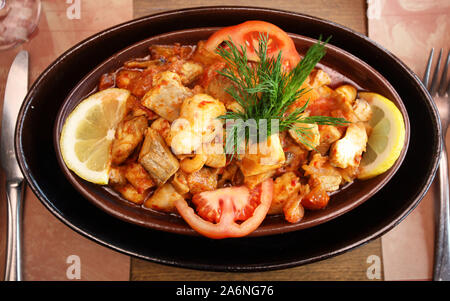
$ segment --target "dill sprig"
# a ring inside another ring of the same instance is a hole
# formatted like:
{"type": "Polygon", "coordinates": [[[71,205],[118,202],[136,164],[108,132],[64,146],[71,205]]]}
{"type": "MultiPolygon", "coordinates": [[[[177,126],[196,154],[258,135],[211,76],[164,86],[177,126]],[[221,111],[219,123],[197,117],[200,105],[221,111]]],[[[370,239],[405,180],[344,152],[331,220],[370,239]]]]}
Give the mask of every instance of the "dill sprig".
{"type": "Polygon", "coordinates": [[[283,67],[282,52],[278,53],[277,57],[269,57],[267,52],[268,48],[268,35],[260,34],[258,45],[258,49],[254,49],[260,59],[256,62],[249,62],[247,57],[246,48],[241,45],[237,47],[230,37],[226,42],[226,47],[218,48],[217,53],[227,62],[227,67],[219,72],[223,76],[229,79],[233,84],[226,90],[244,110],[236,112],[228,112],[220,118],[233,122],[231,127],[227,127],[225,148],[227,153],[232,154],[236,153],[251,140],[272,135],[272,122],[276,121],[278,125],[278,132],[293,130],[304,144],[311,147],[307,138],[311,137],[310,127],[296,125],[300,124],[312,124],[342,126],[349,122],[343,118],[337,118],[325,116],[306,116],[305,111],[308,105],[309,100],[301,107],[290,112],[286,112],[295,101],[307,91],[300,87],[319,61],[325,54],[325,46],[330,38],[322,42],[320,37],[318,42],[309,48],[306,54],[299,64],[290,71],[285,71],[283,67]],[[261,119],[268,123],[264,128],[260,126],[261,119]],[[260,135],[259,131],[264,131],[264,135],[260,135]],[[258,133],[256,137],[251,133],[258,133]],[[255,122],[248,123],[249,119],[255,122]]]}

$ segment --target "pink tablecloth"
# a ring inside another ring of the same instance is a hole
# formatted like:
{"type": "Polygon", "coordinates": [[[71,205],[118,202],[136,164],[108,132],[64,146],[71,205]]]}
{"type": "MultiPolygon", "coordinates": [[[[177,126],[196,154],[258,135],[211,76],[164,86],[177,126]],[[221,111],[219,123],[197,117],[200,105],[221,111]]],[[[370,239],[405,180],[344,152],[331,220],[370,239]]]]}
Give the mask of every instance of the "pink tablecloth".
{"type": "MultiPolygon", "coordinates": [[[[91,241],[72,230],[56,218],[43,206],[29,188],[26,193],[24,212],[24,280],[65,280],[69,279],[92,280],[129,280],[130,258],[91,241]]],[[[0,99],[3,99],[4,89],[8,70],[16,54],[22,49],[28,50],[30,54],[30,82],[34,81],[41,72],[55,59],[63,52],[83,39],[104,29],[128,20],[133,17],[133,11],[132,0],[60,1],[52,0],[42,0],[43,9],[37,32],[32,35],[29,41],[20,47],[0,53],[0,99]]],[[[2,237],[2,246],[6,238],[2,237]]]]}
{"type": "MultiPolygon", "coordinates": [[[[422,79],[430,50],[433,46],[437,52],[443,47],[445,56],[450,47],[450,1],[446,0],[427,1],[419,0],[368,0],[368,30],[370,38],[378,42],[392,52],[401,59],[422,79]]],[[[431,279],[432,273],[434,245],[434,193],[435,187],[433,186],[419,205],[407,218],[391,231],[382,237],[383,258],[385,275],[385,280],[426,280],[431,279]]],[[[450,145],[450,136],[447,136],[447,145],[450,145]]]]}

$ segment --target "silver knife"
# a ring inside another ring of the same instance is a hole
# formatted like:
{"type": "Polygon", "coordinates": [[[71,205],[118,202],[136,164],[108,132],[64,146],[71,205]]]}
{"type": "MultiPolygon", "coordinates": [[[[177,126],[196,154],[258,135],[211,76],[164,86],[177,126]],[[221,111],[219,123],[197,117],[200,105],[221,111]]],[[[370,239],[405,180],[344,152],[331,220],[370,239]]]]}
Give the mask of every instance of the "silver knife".
{"type": "Polygon", "coordinates": [[[17,161],[14,146],[14,137],[17,118],[19,111],[28,89],[28,52],[22,50],[16,56],[11,66],[8,76],[5,91],[3,106],[0,147],[0,164],[6,176],[6,186],[8,223],[7,246],[6,261],[5,280],[9,281],[22,280],[21,263],[21,235],[22,209],[25,186],[25,182],[17,161]]]}

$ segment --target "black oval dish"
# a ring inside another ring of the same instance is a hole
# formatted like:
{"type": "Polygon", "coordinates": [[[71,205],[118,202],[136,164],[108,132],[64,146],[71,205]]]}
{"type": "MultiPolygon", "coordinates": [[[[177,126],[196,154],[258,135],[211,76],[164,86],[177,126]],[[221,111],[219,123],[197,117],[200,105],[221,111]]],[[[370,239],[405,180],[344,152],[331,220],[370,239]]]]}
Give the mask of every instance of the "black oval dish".
{"type": "Polygon", "coordinates": [[[441,146],[439,138],[440,132],[439,118],[431,97],[414,73],[393,55],[366,37],[335,23],[304,15],[270,9],[241,7],[204,7],[172,11],[145,17],[125,23],[99,33],[83,41],[66,52],[47,68],[30,89],[20,112],[16,132],[16,151],[22,171],[35,194],[52,213],[73,229],[97,242],[122,252],[155,262],[191,268],[220,271],[256,271],[285,268],[308,263],[337,255],[368,242],[391,229],[416,207],[428,189],[436,171],[441,146]],[[53,146],[53,127],[57,113],[65,98],[80,80],[102,62],[124,48],[152,36],[178,30],[203,27],[218,27],[237,24],[250,19],[267,21],[277,25],[286,31],[313,38],[332,35],[334,45],[356,56],[371,66],[389,81],[405,102],[411,124],[410,144],[405,160],[389,183],[368,200],[356,208],[330,221],[308,229],[270,236],[229,239],[217,241],[201,237],[180,235],[141,227],[115,218],[96,207],[75,190],[59,168],[53,146]]]}
{"type": "MultiPolygon", "coordinates": [[[[146,209],[127,201],[111,189],[85,181],[68,169],[63,160],[59,143],[62,129],[66,119],[75,107],[84,99],[95,91],[102,74],[115,71],[125,62],[133,59],[147,56],[149,52],[149,46],[153,44],[167,44],[180,43],[186,45],[196,45],[198,41],[207,39],[218,28],[199,28],[177,31],[155,36],[128,47],[109,58],[90,72],[78,83],[67,97],[57,115],[55,124],[54,141],[58,162],[63,172],[69,181],[83,196],[105,211],[114,216],[145,227],[181,234],[199,235],[181,218],[177,218],[173,215],[146,209]]],[[[307,211],[303,219],[297,223],[288,223],[282,215],[272,216],[267,217],[261,225],[248,236],[257,236],[278,234],[312,227],[337,217],[358,206],[371,197],[389,181],[403,161],[406,153],[409,140],[409,119],[404,104],[389,82],[369,66],[354,56],[327,43],[327,54],[321,61],[321,67],[327,69],[332,78],[331,86],[346,83],[358,84],[360,88],[379,93],[392,100],[402,113],[405,124],[405,140],[402,151],[394,166],[384,173],[372,179],[364,181],[357,181],[340,189],[333,194],[327,207],[322,210],[307,211]]],[[[302,54],[317,41],[312,39],[297,35],[291,35],[298,49],[302,54]]]]}

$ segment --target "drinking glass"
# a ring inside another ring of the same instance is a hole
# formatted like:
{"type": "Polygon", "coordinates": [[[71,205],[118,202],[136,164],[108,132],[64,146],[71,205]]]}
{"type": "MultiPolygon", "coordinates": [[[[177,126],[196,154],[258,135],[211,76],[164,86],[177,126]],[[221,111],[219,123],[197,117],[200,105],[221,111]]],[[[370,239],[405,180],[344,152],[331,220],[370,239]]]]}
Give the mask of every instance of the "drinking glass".
{"type": "Polygon", "coordinates": [[[0,50],[4,50],[12,48],[19,45],[24,42],[28,41],[29,37],[35,30],[38,24],[41,10],[41,0],[0,0],[0,50]]]}

